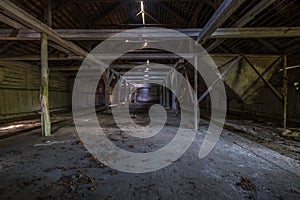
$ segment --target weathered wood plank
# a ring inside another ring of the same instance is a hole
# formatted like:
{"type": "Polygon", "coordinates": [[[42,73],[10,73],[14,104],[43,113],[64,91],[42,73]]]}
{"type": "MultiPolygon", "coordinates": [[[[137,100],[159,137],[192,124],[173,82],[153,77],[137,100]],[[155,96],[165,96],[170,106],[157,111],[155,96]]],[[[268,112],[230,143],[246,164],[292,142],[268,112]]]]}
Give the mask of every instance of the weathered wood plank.
{"type": "MultiPolygon", "coordinates": [[[[40,110],[40,92],[41,78],[40,67],[39,67],[22,62],[10,61],[0,61],[0,121],[14,118],[18,117],[22,117],[36,115],[40,110]]],[[[68,108],[71,106],[69,100],[70,96],[69,85],[69,81],[64,73],[56,72],[52,72],[49,77],[49,105],[50,109],[63,108],[68,108]]]]}
{"type": "Polygon", "coordinates": [[[23,29],[23,28],[25,29],[26,27],[15,21],[4,15],[0,13],[0,21],[16,29],[23,29]]]}
{"type": "Polygon", "coordinates": [[[42,32],[41,39],[41,111],[42,111],[41,115],[42,135],[45,136],[50,136],[51,134],[51,123],[50,119],[49,102],[49,95],[48,97],[49,92],[48,83],[49,85],[49,80],[48,61],[48,38],[46,34],[42,32]]]}

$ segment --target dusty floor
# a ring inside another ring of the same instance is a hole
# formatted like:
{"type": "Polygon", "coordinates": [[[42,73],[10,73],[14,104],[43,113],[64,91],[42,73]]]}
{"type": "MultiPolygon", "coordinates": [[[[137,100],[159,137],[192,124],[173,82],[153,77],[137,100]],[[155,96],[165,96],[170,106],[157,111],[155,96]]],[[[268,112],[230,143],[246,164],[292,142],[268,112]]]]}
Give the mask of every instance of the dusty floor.
{"type": "MultiPolygon", "coordinates": [[[[109,168],[94,159],[83,146],[78,137],[72,123],[66,124],[49,138],[41,138],[39,129],[12,137],[0,140],[0,199],[300,199],[300,162],[289,157],[280,154],[263,146],[228,131],[224,130],[217,144],[211,153],[205,159],[199,159],[197,155],[207,126],[207,122],[202,122],[196,139],[186,153],[178,160],[167,167],[156,172],[143,174],[132,174],[120,172],[109,168]]],[[[152,151],[163,146],[173,137],[176,132],[178,120],[174,114],[170,113],[165,128],[157,136],[144,140],[131,138],[120,132],[114,123],[111,115],[99,113],[99,120],[102,126],[106,126],[107,134],[115,143],[123,148],[136,152],[152,151]]],[[[135,112],[137,116],[136,121],[141,124],[147,124],[147,115],[143,112],[135,112]],[[146,117],[143,121],[139,116],[146,117]]]]}

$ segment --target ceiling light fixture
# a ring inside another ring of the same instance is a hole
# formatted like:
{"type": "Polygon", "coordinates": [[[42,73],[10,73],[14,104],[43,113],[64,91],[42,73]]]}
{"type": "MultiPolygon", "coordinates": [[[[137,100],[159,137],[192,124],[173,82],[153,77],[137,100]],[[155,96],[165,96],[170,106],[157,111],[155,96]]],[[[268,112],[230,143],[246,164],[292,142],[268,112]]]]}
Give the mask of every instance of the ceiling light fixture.
{"type": "Polygon", "coordinates": [[[143,1],[140,2],[141,10],[136,16],[140,15],[141,13],[142,15],[142,20],[144,25],[145,23],[145,16],[144,5],[143,1]]]}
{"type": "Polygon", "coordinates": [[[142,16],[143,24],[145,24],[145,19],[144,6],[143,1],[141,1],[141,8],[142,16]]]}

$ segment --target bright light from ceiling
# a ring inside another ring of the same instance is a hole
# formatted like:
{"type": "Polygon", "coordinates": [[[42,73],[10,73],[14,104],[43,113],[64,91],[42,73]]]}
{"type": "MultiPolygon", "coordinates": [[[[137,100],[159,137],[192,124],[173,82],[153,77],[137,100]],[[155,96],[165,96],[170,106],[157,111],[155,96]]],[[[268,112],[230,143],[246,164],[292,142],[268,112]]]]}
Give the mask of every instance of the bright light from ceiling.
{"type": "Polygon", "coordinates": [[[143,24],[145,24],[145,19],[144,6],[143,1],[141,1],[141,12],[142,16],[143,24]]]}

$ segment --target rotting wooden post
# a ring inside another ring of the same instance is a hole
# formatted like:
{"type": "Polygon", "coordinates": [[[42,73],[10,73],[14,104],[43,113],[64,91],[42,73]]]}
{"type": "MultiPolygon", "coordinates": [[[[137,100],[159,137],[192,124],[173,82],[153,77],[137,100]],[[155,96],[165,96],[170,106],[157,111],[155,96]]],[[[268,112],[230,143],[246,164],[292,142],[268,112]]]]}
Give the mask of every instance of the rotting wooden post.
{"type": "Polygon", "coordinates": [[[41,103],[41,115],[42,135],[45,136],[50,136],[51,134],[51,124],[49,108],[48,91],[49,76],[48,65],[48,38],[47,34],[43,33],[41,35],[41,89],[40,93],[41,103]]]}
{"type": "Polygon", "coordinates": [[[282,100],[283,106],[283,128],[286,129],[287,123],[287,102],[288,88],[288,84],[287,67],[287,58],[285,54],[283,57],[283,102],[282,100]]]}

